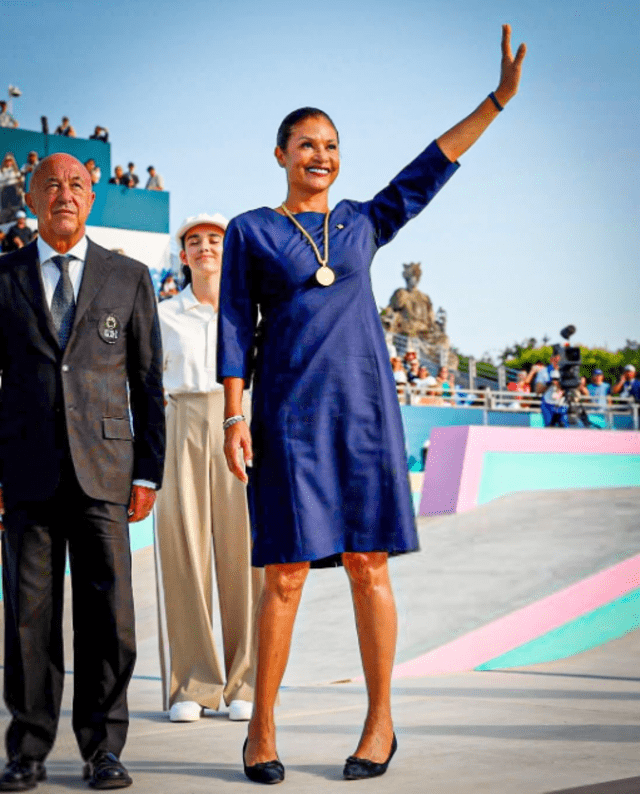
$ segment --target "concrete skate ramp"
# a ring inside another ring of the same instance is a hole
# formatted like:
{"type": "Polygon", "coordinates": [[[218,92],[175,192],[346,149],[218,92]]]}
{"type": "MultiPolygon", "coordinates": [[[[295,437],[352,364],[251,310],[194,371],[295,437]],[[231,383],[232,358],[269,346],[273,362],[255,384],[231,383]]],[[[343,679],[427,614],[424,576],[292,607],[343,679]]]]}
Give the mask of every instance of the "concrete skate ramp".
{"type": "MultiPolygon", "coordinates": [[[[511,494],[463,514],[419,519],[421,551],[391,559],[390,568],[399,612],[398,663],[407,662],[640,554],[640,489],[634,488],[511,494]]],[[[361,669],[348,582],[342,568],[310,572],[296,624],[290,661],[283,683],[289,686],[356,679],[361,669]]],[[[159,680],[155,579],[152,547],[133,553],[139,656],[135,677],[159,680]]],[[[69,602],[64,613],[68,670],[72,669],[69,602]]],[[[640,632],[636,631],[615,642],[632,643],[635,656],[640,648],[640,632]]],[[[158,683],[158,708],[160,704],[160,687],[158,683]]]]}

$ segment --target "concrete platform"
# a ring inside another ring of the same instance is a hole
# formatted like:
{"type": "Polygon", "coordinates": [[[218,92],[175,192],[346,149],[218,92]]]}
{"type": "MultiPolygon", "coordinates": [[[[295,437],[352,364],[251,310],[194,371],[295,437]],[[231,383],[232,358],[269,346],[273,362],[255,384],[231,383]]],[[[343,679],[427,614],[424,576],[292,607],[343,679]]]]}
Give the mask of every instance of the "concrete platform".
{"type": "MultiPolygon", "coordinates": [[[[355,749],[365,711],[364,687],[350,680],[361,673],[347,583],[343,570],[311,572],[302,604],[277,718],[280,755],[287,769],[286,788],[293,792],[328,792],[354,786],[372,792],[436,792],[450,794],[629,794],[640,790],[640,630],[578,656],[532,667],[395,680],[394,711],[399,750],[386,776],[372,781],[348,784],[341,779],[343,759],[355,749]]],[[[609,489],[602,491],[514,494],[464,514],[420,520],[422,552],[391,560],[400,616],[399,659],[408,659],[640,551],[640,489],[609,489]]],[[[224,713],[209,713],[196,724],[171,724],[160,710],[160,691],[155,618],[155,587],[151,549],[143,549],[134,555],[139,651],[139,662],[130,691],[131,729],[123,759],[134,777],[134,790],[144,794],[258,790],[243,777],[240,754],[247,724],[229,722],[224,713]]],[[[58,741],[48,762],[49,780],[37,788],[44,793],[82,790],[81,766],[70,725],[72,673],[68,677],[58,741]]]]}

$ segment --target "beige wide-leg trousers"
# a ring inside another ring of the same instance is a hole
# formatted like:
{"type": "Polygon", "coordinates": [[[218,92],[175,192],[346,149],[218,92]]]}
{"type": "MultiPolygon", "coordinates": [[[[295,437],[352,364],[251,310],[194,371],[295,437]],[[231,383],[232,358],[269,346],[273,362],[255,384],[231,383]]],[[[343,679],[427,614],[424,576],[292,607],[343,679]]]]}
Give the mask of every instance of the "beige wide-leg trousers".
{"type": "MultiPolygon", "coordinates": [[[[255,682],[254,616],[263,581],[263,572],[250,566],[250,536],[245,487],[227,469],[223,451],[223,393],[221,389],[212,393],[179,395],[169,398],[167,408],[167,453],[163,486],[158,495],[155,526],[160,652],[163,683],[163,702],[165,710],[177,702],[194,701],[207,708],[218,709],[222,695],[227,704],[234,699],[252,701],[255,682]],[[214,558],[224,647],[224,673],[215,645],[212,627],[212,566],[214,558]]],[[[244,410],[247,417],[249,408],[248,398],[244,410]]]]}

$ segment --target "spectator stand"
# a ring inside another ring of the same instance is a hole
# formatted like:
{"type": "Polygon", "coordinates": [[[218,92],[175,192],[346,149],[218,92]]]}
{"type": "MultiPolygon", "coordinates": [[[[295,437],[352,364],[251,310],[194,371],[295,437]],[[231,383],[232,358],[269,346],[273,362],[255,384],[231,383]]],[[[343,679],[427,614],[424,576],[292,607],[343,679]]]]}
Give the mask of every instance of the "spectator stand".
{"type": "MultiPolygon", "coordinates": [[[[96,196],[93,208],[87,222],[87,233],[92,240],[108,249],[123,249],[126,255],[143,262],[149,267],[155,288],[159,290],[161,275],[170,265],[169,204],[169,192],[131,190],[124,186],[107,184],[107,176],[112,172],[110,144],[103,141],[68,137],[20,129],[0,128],[0,158],[8,151],[14,154],[20,168],[26,161],[29,151],[35,150],[41,158],[56,152],[65,152],[74,156],[83,163],[92,157],[103,176],[100,182],[94,187],[96,196]]],[[[35,222],[34,217],[28,212],[28,223],[33,229],[35,222]]]]}
{"type": "MultiPolygon", "coordinates": [[[[398,390],[405,433],[409,468],[411,472],[420,472],[424,468],[425,452],[433,428],[461,426],[543,427],[540,406],[541,399],[539,395],[515,392],[506,388],[507,384],[517,379],[517,370],[463,359],[466,371],[456,373],[456,389],[452,398],[439,405],[419,405],[420,398],[427,396],[428,388],[417,386],[407,386],[398,390]],[[478,371],[474,373],[474,363],[478,371]]],[[[619,430],[640,430],[639,405],[633,401],[613,397],[604,409],[596,400],[583,397],[577,405],[584,409],[591,423],[599,428],[619,430]]],[[[421,340],[395,334],[387,343],[392,344],[399,356],[404,354],[409,346],[416,350],[420,363],[435,375],[440,362],[426,356],[421,340]]]]}

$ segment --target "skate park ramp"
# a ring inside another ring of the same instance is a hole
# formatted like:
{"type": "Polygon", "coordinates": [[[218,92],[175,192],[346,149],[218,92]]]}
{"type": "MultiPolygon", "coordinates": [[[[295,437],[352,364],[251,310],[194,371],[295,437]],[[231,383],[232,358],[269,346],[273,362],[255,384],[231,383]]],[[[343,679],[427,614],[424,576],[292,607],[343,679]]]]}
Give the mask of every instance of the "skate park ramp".
{"type": "MultiPolygon", "coordinates": [[[[638,704],[640,700],[640,631],[632,630],[567,658],[506,668],[395,677],[393,685],[394,716],[400,749],[387,775],[365,785],[372,794],[437,791],[441,794],[628,794],[640,791],[638,704]]],[[[640,488],[510,494],[466,513],[419,519],[421,551],[389,561],[399,613],[398,668],[526,609],[632,560],[640,553],[640,488]]],[[[366,705],[349,590],[343,569],[310,572],[296,626],[291,656],[277,711],[279,753],[286,765],[288,787],[297,794],[343,790],[342,763],[358,742],[366,705]]],[[[252,792],[256,787],[243,777],[240,752],[247,725],[228,722],[225,712],[207,712],[201,721],[187,725],[170,723],[161,709],[153,547],[133,552],[139,660],[130,689],[131,725],[124,757],[139,794],[169,790],[177,794],[222,791],[252,792]]],[[[65,626],[68,671],[59,736],[47,765],[50,781],[39,786],[42,793],[85,790],[80,774],[81,766],[71,728],[72,641],[67,603],[65,626]]],[[[2,721],[6,727],[8,716],[3,708],[2,721]]]]}
{"type": "MultiPolygon", "coordinates": [[[[418,518],[421,551],[393,558],[389,562],[398,610],[397,673],[402,676],[423,674],[422,668],[411,669],[412,662],[470,636],[486,644],[479,662],[466,668],[448,657],[443,666],[426,668],[427,672],[447,673],[484,666],[483,670],[519,666],[574,654],[632,631],[637,627],[640,556],[640,488],[512,493],[463,514],[418,518]],[[559,630],[571,623],[561,605],[566,592],[571,597],[577,587],[586,607],[573,604],[570,616],[582,618],[604,608],[602,636],[592,625],[586,627],[590,639],[555,643],[551,658],[541,658],[515,649],[550,634],[536,604],[559,615],[559,630]],[[516,631],[507,621],[532,621],[539,625],[526,632],[527,642],[506,648],[499,640],[501,631],[516,631]],[[606,572],[622,570],[623,588],[607,589],[606,572]],[[486,627],[495,625],[498,629],[486,634],[486,627]]],[[[361,668],[349,587],[343,568],[310,571],[295,628],[290,660],[283,684],[287,687],[359,679],[361,668]]],[[[148,546],[133,553],[139,661],[135,672],[152,680],[159,679],[155,577],[153,547],[148,546]]],[[[64,612],[68,670],[72,670],[70,602],[64,612]]],[[[218,629],[214,607],[214,627],[218,629]]]]}

